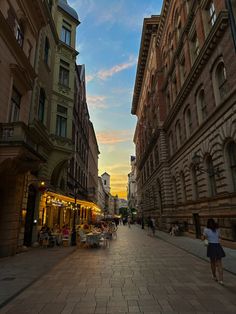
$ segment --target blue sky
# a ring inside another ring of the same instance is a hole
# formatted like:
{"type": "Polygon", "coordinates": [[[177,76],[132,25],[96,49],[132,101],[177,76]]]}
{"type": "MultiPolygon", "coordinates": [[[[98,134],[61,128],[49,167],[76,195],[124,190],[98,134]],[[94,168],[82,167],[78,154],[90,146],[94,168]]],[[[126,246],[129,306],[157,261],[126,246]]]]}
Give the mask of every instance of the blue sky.
{"type": "Polygon", "coordinates": [[[127,176],[130,171],[130,156],[134,154],[135,150],[133,142],[133,137],[136,121],[136,117],[131,115],[131,109],[133,89],[135,80],[136,69],[141,37],[143,18],[160,13],[162,2],[161,0],[68,0],[68,3],[77,11],[81,23],[77,29],[77,42],[76,49],[80,52],[76,63],[81,64],[85,64],[87,85],[87,101],[91,120],[94,125],[100,151],[99,162],[99,175],[106,171],[111,175],[111,190],[112,194],[117,194],[121,197],[126,197],[127,176]]]}

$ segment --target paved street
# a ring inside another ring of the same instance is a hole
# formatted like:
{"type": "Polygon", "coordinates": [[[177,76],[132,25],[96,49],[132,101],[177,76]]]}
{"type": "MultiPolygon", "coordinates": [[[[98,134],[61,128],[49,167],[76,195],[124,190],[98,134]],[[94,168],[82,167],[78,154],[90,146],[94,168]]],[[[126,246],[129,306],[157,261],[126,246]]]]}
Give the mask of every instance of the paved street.
{"type": "Polygon", "coordinates": [[[65,314],[74,313],[84,314],[89,313],[113,314],[120,313],[230,313],[236,313],[236,284],[235,275],[225,271],[224,276],[225,286],[221,286],[211,278],[208,262],[187,252],[167,242],[158,236],[154,238],[147,235],[147,230],[143,230],[138,226],[134,226],[130,229],[126,226],[119,226],[117,240],[112,240],[108,249],[79,249],[68,256],[4,307],[0,311],[0,313],[23,313],[61,313],[65,314]]]}

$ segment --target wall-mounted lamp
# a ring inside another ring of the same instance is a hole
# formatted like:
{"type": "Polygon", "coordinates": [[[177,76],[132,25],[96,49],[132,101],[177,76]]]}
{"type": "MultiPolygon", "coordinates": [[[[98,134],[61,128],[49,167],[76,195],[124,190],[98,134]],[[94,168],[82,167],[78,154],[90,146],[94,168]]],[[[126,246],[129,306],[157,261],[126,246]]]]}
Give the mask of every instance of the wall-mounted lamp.
{"type": "Polygon", "coordinates": [[[205,169],[200,166],[202,162],[202,157],[195,152],[192,158],[192,163],[197,171],[204,173],[208,173],[209,175],[213,175],[220,176],[220,171],[218,167],[216,168],[215,169],[212,165],[212,167],[208,169],[205,169]]]}

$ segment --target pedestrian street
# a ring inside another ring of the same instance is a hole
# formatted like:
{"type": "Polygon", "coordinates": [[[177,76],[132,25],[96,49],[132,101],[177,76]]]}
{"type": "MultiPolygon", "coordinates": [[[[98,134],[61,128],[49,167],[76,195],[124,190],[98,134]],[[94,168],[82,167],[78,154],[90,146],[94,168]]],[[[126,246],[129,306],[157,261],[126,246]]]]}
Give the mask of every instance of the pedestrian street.
{"type": "Polygon", "coordinates": [[[208,262],[158,238],[158,230],[156,237],[149,236],[147,229],[143,230],[137,225],[131,225],[131,229],[126,226],[119,226],[116,239],[111,240],[109,247],[91,248],[79,248],[64,259],[52,269],[0,310],[0,313],[16,314],[35,313],[53,314],[58,313],[66,314],[73,313],[85,314],[90,313],[110,314],[123,313],[209,313],[236,313],[236,276],[224,270],[224,287],[211,279],[210,266],[208,262]]]}

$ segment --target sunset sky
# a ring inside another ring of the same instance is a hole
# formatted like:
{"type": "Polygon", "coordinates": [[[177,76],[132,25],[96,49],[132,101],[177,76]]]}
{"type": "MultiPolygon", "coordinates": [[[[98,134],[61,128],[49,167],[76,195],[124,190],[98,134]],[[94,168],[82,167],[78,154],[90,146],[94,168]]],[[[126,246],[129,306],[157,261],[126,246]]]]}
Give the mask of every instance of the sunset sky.
{"type": "Polygon", "coordinates": [[[131,115],[131,111],[132,97],[138,56],[141,37],[142,25],[144,17],[150,17],[151,15],[160,13],[162,0],[69,0],[68,3],[77,11],[81,23],[77,29],[77,49],[79,53],[77,64],[85,64],[87,85],[87,101],[90,114],[90,118],[93,123],[97,138],[100,152],[99,161],[99,175],[106,171],[111,177],[111,192],[113,195],[117,194],[121,198],[126,198],[127,180],[127,176],[130,171],[130,156],[135,154],[133,139],[134,129],[136,122],[136,117],[131,115]]]}

